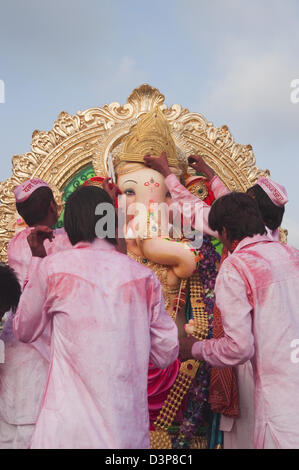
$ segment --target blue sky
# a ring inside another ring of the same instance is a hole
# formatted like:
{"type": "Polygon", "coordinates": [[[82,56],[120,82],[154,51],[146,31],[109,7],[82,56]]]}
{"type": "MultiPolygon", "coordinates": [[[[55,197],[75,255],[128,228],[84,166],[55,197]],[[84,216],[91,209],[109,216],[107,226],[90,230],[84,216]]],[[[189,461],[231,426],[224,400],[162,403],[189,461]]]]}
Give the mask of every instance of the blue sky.
{"type": "Polygon", "coordinates": [[[299,0],[146,0],[7,0],[0,0],[0,78],[5,84],[5,103],[0,104],[0,179],[6,179],[11,173],[11,157],[15,154],[22,154],[30,150],[31,135],[34,129],[49,130],[60,111],[64,110],[72,114],[78,111],[116,101],[124,103],[132,90],[144,82],[156,87],[165,95],[167,105],[176,103],[202,114],[216,125],[227,124],[238,143],[253,145],[258,167],[270,169],[272,178],[287,187],[290,201],[287,206],[283,225],[289,229],[289,242],[299,248],[298,188],[299,104],[293,104],[290,99],[292,79],[299,78],[299,0]]]}

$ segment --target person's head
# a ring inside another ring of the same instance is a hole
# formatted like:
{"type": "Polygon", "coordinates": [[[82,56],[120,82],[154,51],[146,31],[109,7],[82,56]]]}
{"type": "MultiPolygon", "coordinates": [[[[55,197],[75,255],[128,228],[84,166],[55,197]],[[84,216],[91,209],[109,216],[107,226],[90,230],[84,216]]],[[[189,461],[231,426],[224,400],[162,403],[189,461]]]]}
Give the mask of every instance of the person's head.
{"type": "Polygon", "coordinates": [[[284,205],[287,203],[287,194],[285,189],[283,186],[279,185],[268,178],[260,177],[256,185],[253,186],[247,190],[247,194],[257,201],[264,223],[271,230],[276,230],[281,224],[285,209],[284,205]]]}
{"type": "Polygon", "coordinates": [[[221,241],[230,251],[233,241],[240,241],[246,237],[252,237],[257,234],[264,235],[266,232],[265,226],[263,221],[256,201],[246,194],[237,192],[233,192],[224,196],[214,201],[209,214],[209,224],[212,230],[218,231],[221,241]]]}
{"type": "Polygon", "coordinates": [[[53,228],[57,222],[58,218],[58,214],[57,205],[55,201],[53,193],[51,189],[47,187],[40,187],[33,192],[25,201],[20,203],[16,203],[17,210],[20,215],[24,220],[29,227],[37,225],[46,225],[53,228]]]}
{"type": "Polygon", "coordinates": [[[83,241],[88,242],[93,242],[97,237],[97,227],[101,222],[101,218],[103,223],[103,229],[108,235],[101,237],[107,239],[112,245],[117,245],[117,240],[114,228],[117,229],[117,216],[113,202],[109,195],[101,188],[94,186],[81,186],[72,193],[67,200],[65,208],[64,222],[64,226],[72,245],[76,244],[83,241]],[[113,229],[113,234],[109,229],[108,224],[113,229]]]}
{"type": "Polygon", "coordinates": [[[4,315],[7,311],[11,310],[15,312],[17,308],[21,294],[21,288],[15,273],[10,267],[4,264],[0,263],[0,320],[4,315]]]}
{"type": "Polygon", "coordinates": [[[14,191],[16,202],[17,211],[24,220],[28,226],[45,225],[51,228],[57,223],[58,215],[57,205],[55,201],[53,193],[49,185],[45,182],[37,178],[28,180],[16,187],[14,191]]]}

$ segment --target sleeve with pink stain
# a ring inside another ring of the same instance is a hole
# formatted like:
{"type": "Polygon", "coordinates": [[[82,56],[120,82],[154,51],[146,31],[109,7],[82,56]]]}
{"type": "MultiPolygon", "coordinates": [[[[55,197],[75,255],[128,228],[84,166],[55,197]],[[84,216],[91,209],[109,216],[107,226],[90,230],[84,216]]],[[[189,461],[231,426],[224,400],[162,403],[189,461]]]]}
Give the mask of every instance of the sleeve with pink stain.
{"type": "Polygon", "coordinates": [[[47,307],[46,303],[47,293],[47,276],[43,266],[43,260],[33,256],[30,266],[28,276],[29,280],[24,288],[17,311],[14,318],[13,324],[15,336],[22,342],[34,342],[43,332],[47,326],[50,319],[47,313],[47,307]]]}
{"type": "Polygon", "coordinates": [[[194,343],[192,350],[192,355],[197,359],[202,359],[215,367],[221,368],[245,363],[247,360],[251,359],[254,354],[254,338],[252,332],[252,307],[249,301],[245,284],[242,278],[238,272],[231,264],[228,257],[221,266],[216,282],[215,290],[216,298],[216,303],[221,312],[224,331],[224,337],[217,339],[210,339],[194,343]]]}
{"type": "Polygon", "coordinates": [[[209,226],[208,222],[208,218],[210,210],[210,206],[192,194],[180,183],[175,175],[171,174],[165,179],[165,183],[171,194],[172,198],[172,203],[178,203],[183,213],[184,213],[184,204],[186,204],[185,209],[187,213],[191,213],[191,225],[197,230],[205,234],[219,238],[218,232],[213,231],[209,226]],[[189,206],[187,209],[187,205],[189,206]]]}
{"type": "Polygon", "coordinates": [[[166,312],[162,290],[161,286],[157,278],[153,276],[154,282],[151,292],[149,292],[152,315],[150,327],[151,344],[150,361],[159,368],[163,369],[167,367],[177,359],[179,350],[178,335],[177,327],[175,323],[166,312]]]}
{"type": "Polygon", "coordinates": [[[225,186],[217,175],[215,175],[210,181],[210,185],[211,189],[213,192],[216,199],[217,199],[225,195],[230,194],[230,190],[225,186]]]}

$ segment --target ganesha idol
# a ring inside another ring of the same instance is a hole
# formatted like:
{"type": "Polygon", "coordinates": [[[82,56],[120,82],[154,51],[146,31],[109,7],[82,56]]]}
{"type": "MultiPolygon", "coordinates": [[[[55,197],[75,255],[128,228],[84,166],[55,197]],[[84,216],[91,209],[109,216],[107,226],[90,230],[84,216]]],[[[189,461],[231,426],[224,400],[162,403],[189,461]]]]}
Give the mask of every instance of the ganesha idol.
{"type": "MultiPolygon", "coordinates": [[[[93,165],[98,176],[107,176],[99,173],[102,166],[98,163],[103,160],[105,151],[109,161],[107,165],[110,176],[114,177],[122,195],[117,204],[126,205],[126,213],[124,235],[126,239],[128,256],[154,271],[162,285],[166,309],[178,326],[179,336],[185,336],[185,325],[192,317],[194,324],[194,335],[201,340],[209,336],[209,320],[203,293],[203,287],[200,276],[200,268],[203,258],[200,248],[195,250],[191,241],[183,237],[175,238],[169,229],[171,220],[156,213],[154,207],[171,206],[171,198],[162,175],[144,164],[144,157],[147,153],[157,157],[165,150],[172,171],[184,182],[183,174],[186,170],[186,159],[178,159],[179,151],[172,137],[170,127],[161,110],[158,107],[151,112],[143,115],[134,123],[119,135],[114,131],[114,135],[106,137],[100,144],[94,158],[93,165]],[[188,309],[190,315],[185,316],[188,309]]],[[[183,412],[186,405],[191,384],[198,372],[198,368],[206,366],[196,361],[188,361],[182,365],[178,359],[165,370],[156,369],[150,362],[148,374],[148,397],[152,448],[172,448],[169,430],[173,423],[182,423],[184,419],[183,412]]],[[[193,193],[204,199],[213,197],[204,178],[192,177],[187,180],[187,184],[193,193]]]]}

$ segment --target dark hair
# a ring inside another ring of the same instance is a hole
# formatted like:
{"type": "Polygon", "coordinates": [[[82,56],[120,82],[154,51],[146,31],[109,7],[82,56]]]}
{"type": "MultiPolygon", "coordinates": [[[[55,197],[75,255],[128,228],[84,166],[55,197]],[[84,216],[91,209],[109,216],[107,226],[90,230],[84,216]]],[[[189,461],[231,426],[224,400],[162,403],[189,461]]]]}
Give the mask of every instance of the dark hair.
{"type": "MultiPolygon", "coordinates": [[[[103,215],[96,215],[96,209],[99,204],[105,203],[111,204],[113,207],[114,226],[117,227],[117,216],[113,202],[107,192],[100,188],[95,186],[81,186],[70,195],[66,202],[64,220],[64,226],[72,245],[74,245],[81,241],[93,242],[96,237],[96,225],[103,215]]],[[[105,236],[105,238],[115,246],[117,243],[114,233],[114,237],[105,236]]]]}
{"type": "Polygon", "coordinates": [[[21,294],[21,288],[18,280],[14,270],[7,265],[0,263],[0,309],[2,314],[11,309],[14,313],[17,308],[21,294]],[[5,311],[2,312],[3,308],[5,311]]]}
{"type": "Polygon", "coordinates": [[[257,202],[248,195],[243,193],[234,192],[223,196],[215,201],[214,201],[209,214],[209,224],[212,230],[218,231],[220,235],[224,227],[226,228],[228,238],[231,242],[235,240],[241,240],[246,237],[251,237],[256,234],[263,234],[267,232],[259,210],[257,202]]]}
{"type": "Polygon", "coordinates": [[[247,194],[248,194],[256,200],[260,210],[262,218],[265,224],[268,228],[272,230],[276,230],[281,224],[285,209],[285,207],[280,207],[275,205],[271,200],[264,190],[258,185],[255,185],[247,190],[247,194]]]}
{"type": "Polygon", "coordinates": [[[39,223],[47,217],[50,205],[50,203],[55,201],[52,190],[47,187],[40,187],[33,192],[28,199],[21,203],[16,203],[17,210],[26,223],[30,227],[39,223]]]}

